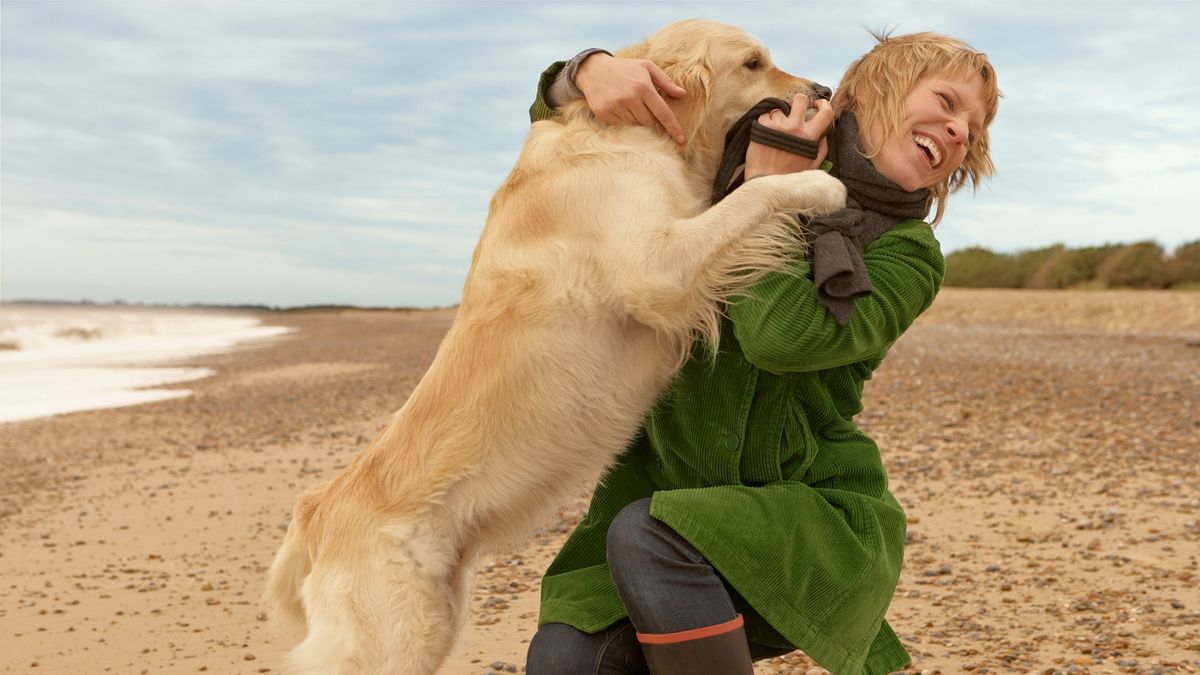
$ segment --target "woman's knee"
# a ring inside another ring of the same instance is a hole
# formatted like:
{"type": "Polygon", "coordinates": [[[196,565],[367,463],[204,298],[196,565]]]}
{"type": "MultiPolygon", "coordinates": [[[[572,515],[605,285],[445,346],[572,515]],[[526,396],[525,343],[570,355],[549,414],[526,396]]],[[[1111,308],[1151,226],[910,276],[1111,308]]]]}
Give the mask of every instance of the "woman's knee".
{"type": "Polygon", "coordinates": [[[526,671],[527,675],[590,675],[594,672],[596,659],[596,649],[590,635],[565,624],[549,623],[540,627],[530,642],[527,656],[526,671]]]}
{"type": "Polygon", "coordinates": [[[649,511],[651,498],[644,498],[626,505],[614,518],[609,527],[607,534],[607,557],[611,570],[616,574],[629,567],[636,566],[638,560],[645,557],[652,547],[654,520],[649,511]]]}
{"type": "Polygon", "coordinates": [[[607,558],[612,575],[619,585],[624,581],[652,580],[657,574],[672,573],[677,569],[707,562],[699,552],[679,534],[650,514],[650,497],[632,502],[619,512],[610,525],[607,536],[607,558]]]}

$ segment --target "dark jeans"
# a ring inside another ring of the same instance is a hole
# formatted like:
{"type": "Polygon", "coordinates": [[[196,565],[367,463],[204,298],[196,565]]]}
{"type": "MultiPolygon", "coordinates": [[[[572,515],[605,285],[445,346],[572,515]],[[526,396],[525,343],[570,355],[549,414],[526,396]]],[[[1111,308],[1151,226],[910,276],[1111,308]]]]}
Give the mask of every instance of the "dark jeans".
{"type": "Polygon", "coordinates": [[[650,498],[629,503],[614,519],[608,531],[607,559],[617,590],[629,617],[598,633],[589,634],[564,624],[546,624],[539,629],[530,643],[526,675],[636,675],[648,672],[635,632],[668,633],[688,630],[730,621],[740,613],[747,614],[747,632],[753,634],[752,619],[758,619],[773,639],[767,641],[778,646],[750,643],[754,658],[764,658],[790,652],[792,648],[749,609],[741,598],[724,581],[698,550],[672,529],[649,514],[650,498]]]}

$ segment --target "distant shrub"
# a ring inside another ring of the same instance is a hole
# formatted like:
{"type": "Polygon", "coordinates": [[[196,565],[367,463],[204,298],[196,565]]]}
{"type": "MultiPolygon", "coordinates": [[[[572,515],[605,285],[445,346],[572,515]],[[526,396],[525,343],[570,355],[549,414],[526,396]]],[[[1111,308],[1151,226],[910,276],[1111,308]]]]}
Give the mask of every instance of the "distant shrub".
{"type": "Polygon", "coordinates": [[[1116,288],[1200,288],[1200,240],[1183,244],[1169,257],[1158,243],[1148,241],[1129,244],[1116,244],[1070,249],[1061,244],[1009,254],[996,253],[981,247],[973,247],[954,252],[946,256],[945,286],[970,287],[1057,289],[1068,288],[1093,289],[1116,288]]]}
{"type": "Polygon", "coordinates": [[[1095,277],[1110,287],[1143,288],[1165,288],[1168,282],[1167,268],[1163,249],[1155,242],[1140,242],[1116,248],[1107,255],[1097,267],[1095,277]]]}
{"type": "Polygon", "coordinates": [[[1168,283],[1171,287],[1179,287],[1183,286],[1194,287],[1200,283],[1200,240],[1180,245],[1167,261],[1166,272],[1168,283]]]}
{"type": "Polygon", "coordinates": [[[1013,255],[1011,263],[1014,269],[1014,273],[1020,281],[1020,287],[1029,288],[1046,288],[1040,274],[1049,262],[1060,256],[1065,250],[1064,245],[1058,244],[1047,248],[1021,251],[1013,255]]]}
{"type": "Polygon", "coordinates": [[[1011,256],[996,253],[981,247],[973,247],[951,253],[946,258],[946,274],[944,284],[948,286],[965,287],[978,287],[1019,288],[1022,284],[1022,280],[1011,260],[1011,256]]]}
{"type": "Polygon", "coordinates": [[[1061,288],[1055,272],[1062,265],[1062,261],[1070,253],[1061,245],[1057,245],[1052,248],[1052,253],[1043,261],[1041,265],[1026,278],[1025,283],[1026,288],[1061,288]]]}
{"type": "Polygon", "coordinates": [[[1058,252],[1047,259],[1041,267],[1031,277],[1027,286],[1031,288],[1047,288],[1058,289],[1075,287],[1091,282],[1091,286],[1103,286],[1102,282],[1096,282],[1096,271],[1100,263],[1118,246],[1107,245],[1098,247],[1086,247],[1078,249],[1067,249],[1060,246],[1058,252]]]}

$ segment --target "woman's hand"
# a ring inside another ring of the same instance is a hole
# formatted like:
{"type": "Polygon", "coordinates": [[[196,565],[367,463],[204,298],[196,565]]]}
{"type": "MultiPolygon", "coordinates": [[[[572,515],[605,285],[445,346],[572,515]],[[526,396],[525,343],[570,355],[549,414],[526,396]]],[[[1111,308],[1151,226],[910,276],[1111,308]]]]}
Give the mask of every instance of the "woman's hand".
{"type": "Polygon", "coordinates": [[[777,109],[759,116],[758,122],[770,128],[811,140],[820,139],[817,158],[811,159],[755,142],[750,142],[746,155],[744,174],[747,180],[760,176],[795,172],[819,168],[827,155],[828,148],[825,136],[835,118],[829,101],[818,98],[815,102],[815,114],[806,120],[806,113],[809,107],[809,97],[801,92],[794,97],[789,116],[777,109]]]}
{"type": "Polygon", "coordinates": [[[650,127],[660,124],[677,143],[684,143],[683,129],[659,91],[676,98],[686,95],[686,91],[673,82],[661,69],[648,60],[617,58],[604,53],[597,53],[588,57],[580,64],[575,79],[575,84],[583,93],[589,106],[598,118],[610,124],[635,124],[650,127]]]}

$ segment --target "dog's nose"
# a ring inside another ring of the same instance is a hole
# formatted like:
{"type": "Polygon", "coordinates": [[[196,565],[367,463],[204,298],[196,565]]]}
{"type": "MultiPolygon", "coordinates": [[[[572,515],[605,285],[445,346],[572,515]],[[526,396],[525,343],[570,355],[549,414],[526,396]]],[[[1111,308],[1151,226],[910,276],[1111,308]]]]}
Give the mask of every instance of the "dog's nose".
{"type": "Polygon", "coordinates": [[[831,99],[833,92],[830,88],[814,82],[812,86],[813,93],[815,97],[827,100],[831,99]]]}

